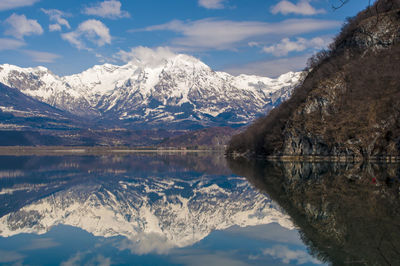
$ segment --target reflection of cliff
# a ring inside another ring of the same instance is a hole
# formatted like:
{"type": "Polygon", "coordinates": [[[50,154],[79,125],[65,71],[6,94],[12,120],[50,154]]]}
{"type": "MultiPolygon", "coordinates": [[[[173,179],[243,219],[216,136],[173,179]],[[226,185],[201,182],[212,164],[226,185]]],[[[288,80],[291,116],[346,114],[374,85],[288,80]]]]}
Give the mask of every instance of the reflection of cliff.
{"type": "MultiPolygon", "coordinates": [[[[254,190],[245,179],[227,175],[220,176],[196,172],[191,165],[185,166],[180,159],[171,157],[164,160],[155,157],[133,156],[108,158],[94,157],[98,164],[99,168],[92,167],[93,172],[83,170],[75,157],[75,164],[69,158],[62,158],[60,162],[53,164],[59,167],[58,171],[50,165],[33,171],[21,171],[20,176],[0,181],[10,186],[0,190],[0,194],[10,199],[18,197],[30,191],[38,191],[14,208],[0,206],[0,210],[6,208],[7,212],[1,211],[0,226],[0,236],[8,236],[24,233],[45,233],[53,226],[63,224],[81,228],[97,236],[111,237],[116,236],[125,236],[129,241],[124,240],[121,245],[122,249],[130,248],[134,253],[144,254],[150,252],[164,252],[171,248],[191,245],[201,240],[214,230],[224,229],[233,225],[246,226],[276,222],[287,228],[294,228],[288,216],[282,213],[278,207],[266,196],[254,190]],[[154,166],[154,171],[146,171],[143,167],[131,166],[146,161],[147,167],[154,166]],[[50,187],[52,192],[43,193],[50,187]]],[[[88,157],[81,160],[87,160],[86,167],[92,162],[88,157]]]]}
{"type": "Polygon", "coordinates": [[[292,218],[296,226],[300,228],[303,240],[310,248],[312,253],[323,261],[331,262],[335,265],[353,264],[372,265],[400,265],[400,230],[399,165],[352,165],[321,163],[305,163],[301,164],[287,163],[251,163],[244,161],[231,161],[230,165],[236,174],[246,176],[255,186],[269,194],[271,198],[279,203],[292,218]]]}

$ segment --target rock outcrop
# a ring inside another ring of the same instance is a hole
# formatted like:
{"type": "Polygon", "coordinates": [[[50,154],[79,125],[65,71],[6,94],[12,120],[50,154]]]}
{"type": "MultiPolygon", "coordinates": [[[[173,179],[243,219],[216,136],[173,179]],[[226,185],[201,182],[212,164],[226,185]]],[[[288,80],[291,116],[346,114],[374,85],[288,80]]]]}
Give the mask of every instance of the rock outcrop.
{"type": "Polygon", "coordinates": [[[232,139],[228,152],[238,154],[277,156],[328,156],[338,158],[368,159],[376,157],[387,160],[395,160],[400,154],[400,82],[398,78],[400,74],[398,63],[400,59],[400,0],[382,0],[349,20],[328,50],[321,52],[309,59],[309,72],[302,85],[297,88],[290,99],[274,110],[267,116],[255,122],[248,130],[232,139]]]}

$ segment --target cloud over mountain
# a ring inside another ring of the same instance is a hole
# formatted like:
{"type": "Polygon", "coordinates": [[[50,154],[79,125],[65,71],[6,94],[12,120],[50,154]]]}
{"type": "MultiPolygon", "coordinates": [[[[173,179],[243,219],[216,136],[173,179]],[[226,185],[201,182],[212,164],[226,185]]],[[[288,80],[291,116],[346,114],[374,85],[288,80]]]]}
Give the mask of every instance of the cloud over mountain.
{"type": "Polygon", "coordinates": [[[271,23],[256,21],[237,21],[210,19],[211,18],[193,21],[188,21],[174,20],[164,24],[156,25],[145,28],[143,31],[172,31],[180,35],[171,41],[173,46],[186,50],[231,50],[237,48],[243,41],[247,47],[247,41],[252,38],[260,37],[269,38],[273,36],[277,37],[282,36],[291,36],[303,33],[309,33],[315,31],[333,28],[338,26],[341,22],[330,20],[300,19],[290,19],[275,23],[271,23]]]}
{"type": "Polygon", "coordinates": [[[91,19],[87,20],[80,24],[76,30],[71,32],[62,34],[62,38],[70,43],[74,46],[79,49],[89,49],[86,44],[86,40],[94,44],[99,47],[103,46],[106,44],[111,44],[111,36],[108,27],[98,20],[91,19]]]}
{"type": "Polygon", "coordinates": [[[24,15],[19,15],[14,13],[3,22],[7,25],[7,29],[4,34],[7,35],[12,36],[18,39],[23,39],[25,35],[26,36],[33,35],[39,35],[43,34],[43,29],[39,23],[35,20],[29,19],[24,15]]]}
{"type": "Polygon", "coordinates": [[[301,0],[296,3],[298,4],[294,4],[291,2],[286,0],[282,0],[277,4],[276,5],[271,7],[271,13],[276,14],[280,13],[284,15],[292,14],[309,15],[313,15],[326,13],[327,12],[323,9],[316,9],[312,6],[310,4],[310,0],[301,0]]]}

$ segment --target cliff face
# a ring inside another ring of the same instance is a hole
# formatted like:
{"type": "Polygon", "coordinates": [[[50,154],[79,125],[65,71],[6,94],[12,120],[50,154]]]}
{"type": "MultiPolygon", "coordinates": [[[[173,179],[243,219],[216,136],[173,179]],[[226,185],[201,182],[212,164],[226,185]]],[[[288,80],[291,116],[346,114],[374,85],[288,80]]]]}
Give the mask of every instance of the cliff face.
{"type": "Polygon", "coordinates": [[[377,3],[348,21],[328,51],[321,52],[309,60],[310,70],[302,85],[295,89],[292,98],[255,123],[245,132],[233,138],[228,149],[229,153],[247,153],[259,155],[320,156],[328,156],[364,158],[375,156],[400,156],[400,71],[399,65],[400,55],[400,1],[396,0],[377,1],[377,3]]]}

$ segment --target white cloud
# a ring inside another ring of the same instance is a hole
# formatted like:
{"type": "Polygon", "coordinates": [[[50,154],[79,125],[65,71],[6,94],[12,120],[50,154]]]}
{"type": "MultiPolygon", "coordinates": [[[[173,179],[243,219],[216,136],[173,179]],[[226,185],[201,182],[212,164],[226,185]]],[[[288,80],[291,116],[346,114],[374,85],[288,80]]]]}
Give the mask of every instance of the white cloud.
{"type": "Polygon", "coordinates": [[[69,23],[64,17],[68,16],[68,14],[56,9],[49,9],[47,10],[42,8],[41,11],[48,15],[51,21],[55,22],[55,24],[53,24],[49,25],[49,30],[52,31],[61,31],[62,26],[64,26],[69,29],[71,28],[69,23]]]}
{"type": "Polygon", "coordinates": [[[33,61],[43,63],[53,63],[56,59],[61,58],[61,56],[56,54],[45,52],[36,51],[30,50],[23,50],[24,54],[25,53],[31,57],[33,61]]]}
{"type": "Polygon", "coordinates": [[[260,43],[252,41],[250,42],[248,42],[248,46],[251,47],[259,47],[260,45],[260,43]]]}
{"type": "Polygon", "coordinates": [[[329,44],[331,40],[327,38],[316,37],[310,40],[303,38],[299,38],[295,41],[291,41],[288,37],[281,40],[281,42],[270,46],[263,47],[263,52],[272,54],[275,56],[287,56],[291,52],[295,51],[300,52],[310,48],[318,50],[324,48],[329,44]]]}
{"type": "Polygon", "coordinates": [[[316,9],[309,4],[310,0],[299,0],[296,5],[291,2],[286,0],[282,0],[276,5],[271,7],[271,13],[276,14],[280,13],[284,15],[291,14],[312,15],[325,13],[327,12],[323,9],[316,9]]]}
{"type": "Polygon", "coordinates": [[[199,0],[198,2],[199,6],[209,9],[222,9],[226,6],[224,6],[224,2],[226,2],[226,0],[199,0]]]}
{"type": "Polygon", "coordinates": [[[43,34],[43,30],[40,24],[35,20],[27,19],[25,15],[18,15],[14,13],[3,22],[7,25],[7,29],[4,34],[12,36],[18,39],[23,39],[25,35],[26,36],[33,35],[39,35],[43,34]]]}
{"type": "Polygon", "coordinates": [[[9,50],[14,50],[19,48],[25,45],[26,45],[26,43],[20,40],[11,39],[5,38],[0,38],[0,51],[9,50]]]}
{"type": "Polygon", "coordinates": [[[41,0],[1,0],[0,3],[0,11],[7,10],[8,10],[25,6],[30,6],[41,0]]]}
{"type": "Polygon", "coordinates": [[[340,21],[307,19],[291,19],[276,23],[269,23],[253,21],[245,21],[241,22],[226,20],[205,19],[201,20],[185,22],[179,20],[175,20],[164,24],[147,27],[143,31],[149,31],[166,30],[175,32],[183,36],[172,40],[172,44],[182,50],[233,50],[239,45],[248,45],[248,42],[261,37],[267,38],[283,36],[289,36],[337,27],[341,25],[340,21]]]}
{"type": "Polygon", "coordinates": [[[61,35],[63,39],[69,42],[77,48],[80,49],[85,49],[89,50],[86,45],[85,39],[96,45],[100,47],[106,44],[111,44],[111,36],[107,27],[101,22],[97,20],[91,19],[80,24],[76,30],[68,33],[65,33],[61,35]]]}
{"type": "Polygon", "coordinates": [[[95,5],[90,7],[86,7],[83,11],[84,14],[91,15],[99,16],[105,18],[117,19],[118,18],[125,18],[130,17],[130,14],[126,11],[122,11],[121,8],[121,2],[114,0],[106,0],[106,1],[98,3],[95,5]]]}
{"type": "Polygon", "coordinates": [[[276,245],[275,247],[269,248],[263,250],[263,255],[267,255],[271,256],[276,259],[279,259],[284,263],[288,264],[294,262],[297,264],[313,263],[314,264],[322,264],[321,262],[311,256],[306,252],[301,250],[292,250],[290,249],[286,246],[280,245],[276,245]]]}
{"type": "Polygon", "coordinates": [[[156,66],[161,64],[167,60],[176,56],[177,54],[172,51],[169,47],[158,47],[153,49],[146,47],[139,46],[133,48],[129,51],[125,51],[121,50],[113,57],[124,62],[129,62],[134,61],[141,64],[145,66],[156,66]]]}
{"type": "Polygon", "coordinates": [[[273,78],[290,71],[299,71],[305,68],[307,61],[311,54],[302,55],[294,57],[284,58],[274,60],[270,60],[251,62],[246,64],[240,65],[236,65],[233,67],[227,67],[223,69],[225,71],[233,75],[238,75],[243,74],[263,76],[269,77],[273,78]]]}
{"type": "Polygon", "coordinates": [[[49,31],[53,32],[54,31],[61,31],[61,29],[62,29],[60,24],[50,24],[49,27],[49,31]]]}

